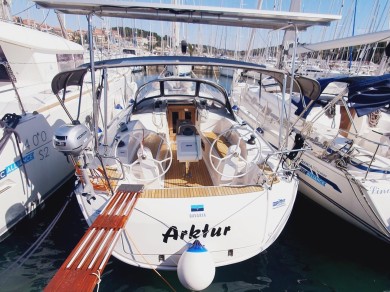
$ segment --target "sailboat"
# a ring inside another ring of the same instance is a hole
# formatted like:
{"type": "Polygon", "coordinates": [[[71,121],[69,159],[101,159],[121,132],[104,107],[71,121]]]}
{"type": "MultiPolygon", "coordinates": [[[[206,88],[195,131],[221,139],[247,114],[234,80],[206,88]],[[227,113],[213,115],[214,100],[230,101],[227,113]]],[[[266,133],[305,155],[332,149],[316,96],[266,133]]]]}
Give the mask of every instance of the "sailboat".
{"type": "Polygon", "coordinates": [[[0,131],[0,174],[0,235],[4,238],[9,230],[25,217],[30,214],[67,180],[72,176],[72,165],[52,147],[53,126],[55,128],[64,122],[65,117],[57,100],[50,90],[50,81],[63,67],[72,68],[83,60],[84,49],[79,45],[59,37],[2,20],[0,24],[1,33],[0,38],[0,90],[1,94],[0,107],[1,126],[0,131]]]}
{"type": "Polygon", "coordinates": [[[280,120],[277,115],[281,111],[285,114],[286,120],[290,120],[290,129],[289,133],[291,142],[299,140],[311,147],[313,151],[303,153],[298,174],[300,181],[299,189],[302,193],[349,222],[385,241],[390,243],[390,214],[388,206],[390,198],[385,194],[389,194],[390,144],[388,129],[390,125],[389,104],[390,74],[375,76],[342,76],[318,79],[318,83],[305,83],[311,78],[300,76],[296,77],[302,84],[303,92],[295,91],[290,95],[286,106],[281,104],[281,98],[275,99],[274,94],[255,84],[249,84],[234,93],[237,108],[236,114],[253,126],[261,127],[265,139],[277,148],[280,139],[278,131],[280,120]],[[314,92],[320,92],[319,97],[308,98],[314,92]]]}
{"type": "MultiPolygon", "coordinates": [[[[314,150],[302,154],[298,175],[300,179],[299,191],[322,206],[349,222],[386,242],[390,242],[390,211],[389,207],[390,199],[387,195],[389,191],[390,146],[389,133],[390,121],[389,108],[390,100],[389,95],[390,75],[367,76],[361,75],[353,76],[339,75],[327,78],[319,78],[317,82],[310,81],[309,77],[297,76],[295,80],[302,85],[291,88],[284,104],[277,81],[270,82],[271,86],[259,86],[256,79],[235,88],[230,97],[237,108],[237,115],[253,126],[261,128],[265,139],[276,147],[280,147],[280,134],[278,130],[281,122],[288,121],[290,130],[285,134],[290,136],[290,143],[301,142],[314,150]],[[280,120],[279,113],[283,113],[285,120],[280,120]],[[275,99],[275,92],[279,98],[275,99]]],[[[302,53],[308,51],[356,45],[388,39],[388,30],[375,33],[339,39],[298,47],[296,51],[302,53]]],[[[267,80],[275,80],[268,76],[260,76],[262,85],[267,80]]],[[[383,60],[388,61],[389,49],[387,46],[383,60]]],[[[326,73],[322,70],[315,73],[326,73]]]]}
{"type": "MultiPolygon", "coordinates": [[[[0,25],[1,34],[0,39],[0,90],[1,94],[0,107],[1,126],[0,131],[0,191],[1,195],[0,204],[0,236],[5,237],[10,229],[28,215],[33,213],[41,204],[65,182],[74,175],[73,166],[66,158],[53,148],[53,129],[70,120],[60,105],[63,101],[61,97],[57,98],[51,91],[51,80],[58,73],[64,70],[77,67],[83,63],[85,51],[82,46],[58,36],[19,25],[9,21],[1,20],[0,25]]],[[[79,91],[70,90],[66,101],[71,113],[76,115],[85,120],[91,113],[92,103],[85,98],[79,102],[79,91]],[[78,111],[82,104],[84,111],[78,111]]],[[[112,91],[122,91],[121,98],[126,84],[119,74],[114,74],[110,80],[112,91]]],[[[125,107],[123,99],[116,99],[111,106],[110,116],[114,116],[115,106],[125,107]]],[[[82,91],[86,97],[91,91],[90,83],[86,83],[82,91]]]]}
{"type": "MultiPolygon", "coordinates": [[[[183,286],[191,290],[204,290],[213,280],[216,267],[237,263],[259,254],[273,244],[283,229],[292,211],[298,186],[293,158],[288,166],[284,162],[290,154],[298,158],[305,148],[275,149],[263,139],[259,130],[236,118],[225,88],[208,79],[173,76],[164,78],[160,76],[140,85],[133,98],[133,103],[124,109],[116,119],[108,122],[103,111],[103,133],[97,133],[100,110],[94,111],[94,121],[88,125],[74,118],[72,123],[59,127],[54,134],[54,144],[57,150],[67,155],[74,165],[79,179],[74,191],[81,210],[90,228],[49,284],[46,289],[73,289],[92,290],[111,254],[127,264],[148,269],[175,270],[183,286]]],[[[101,2],[71,2],[36,1],[39,5],[69,13],[85,13],[91,22],[92,11],[101,16],[138,17],[171,21],[192,21],[218,24],[251,26],[256,20],[258,27],[283,27],[282,18],[263,11],[242,10],[238,11],[222,8],[115,2],[108,6],[101,2]]],[[[232,60],[200,57],[174,56],[150,56],[95,62],[77,69],[59,73],[52,80],[53,93],[64,92],[66,85],[81,85],[87,72],[134,66],[153,66],[158,68],[171,65],[227,67],[271,75],[285,85],[287,80],[286,71],[268,70],[259,65],[232,60]]],[[[296,20],[297,25],[305,26],[321,21],[328,23],[329,17],[287,14],[288,22],[296,20]]],[[[110,95],[105,93],[104,99],[109,101],[110,95]]]]}
{"type": "Polygon", "coordinates": [[[313,148],[312,154],[303,155],[299,176],[301,181],[300,189],[304,194],[340,217],[386,242],[390,243],[390,211],[388,207],[390,201],[389,194],[390,186],[389,182],[390,172],[390,137],[389,133],[390,119],[389,109],[390,103],[390,74],[376,76],[344,76],[320,79],[322,93],[315,107],[310,107],[306,113],[305,121],[300,120],[297,124],[297,129],[301,129],[301,134],[313,148]]]}

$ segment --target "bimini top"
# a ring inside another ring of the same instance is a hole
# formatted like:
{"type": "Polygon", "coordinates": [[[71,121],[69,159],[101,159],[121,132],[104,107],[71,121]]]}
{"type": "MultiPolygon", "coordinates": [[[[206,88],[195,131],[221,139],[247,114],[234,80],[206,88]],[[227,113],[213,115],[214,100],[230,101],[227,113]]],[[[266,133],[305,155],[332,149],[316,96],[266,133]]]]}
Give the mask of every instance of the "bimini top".
{"type": "Polygon", "coordinates": [[[331,21],[342,19],[340,15],[335,15],[306,13],[247,9],[231,8],[169,4],[133,2],[128,1],[86,0],[77,1],[65,0],[34,0],[38,5],[45,8],[58,10],[66,14],[72,14],[85,15],[92,14],[103,17],[111,17],[141,19],[204,24],[269,29],[280,29],[285,28],[294,29],[294,25],[300,30],[304,30],[309,27],[315,25],[323,25],[328,26],[331,21]]]}
{"type": "MultiPolygon", "coordinates": [[[[275,69],[266,69],[263,65],[227,59],[201,57],[179,56],[146,56],[144,57],[137,57],[113,59],[95,62],[94,65],[95,70],[99,70],[105,68],[114,68],[140,66],[176,65],[208,66],[219,67],[239,68],[248,71],[255,71],[272,77],[278,82],[281,87],[285,78],[288,87],[290,84],[290,75],[284,71],[275,69]]],[[[52,89],[55,94],[71,85],[81,86],[86,73],[90,70],[90,64],[88,63],[76,69],[60,72],[52,79],[52,89]]],[[[311,99],[317,99],[320,93],[320,86],[318,81],[307,77],[299,76],[295,76],[293,92],[299,92],[311,99]]]]}
{"type": "Polygon", "coordinates": [[[141,103],[147,100],[158,98],[162,100],[165,98],[179,101],[183,98],[198,98],[202,100],[213,100],[217,102],[221,105],[228,108],[229,111],[232,112],[229,102],[228,94],[225,88],[215,82],[200,78],[178,77],[173,77],[169,76],[169,77],[158,78],[150,81],[140,86],[137,91],[134,97],[134,109],[141,103]]]}

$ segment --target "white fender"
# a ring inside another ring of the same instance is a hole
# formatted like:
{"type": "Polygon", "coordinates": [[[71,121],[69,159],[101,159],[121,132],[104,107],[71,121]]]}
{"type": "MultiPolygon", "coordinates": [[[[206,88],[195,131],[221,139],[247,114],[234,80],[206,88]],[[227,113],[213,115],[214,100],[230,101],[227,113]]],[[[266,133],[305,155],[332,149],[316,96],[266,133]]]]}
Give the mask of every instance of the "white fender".
{"type": "Polygon", "coordinates": [[[215,274],[215,264],[211,255],[203,245],[197,240],[182,254],[179,260],[177,269],[178,277],[182,285],[188,289],[196,291],[202,290],[208,287],[212,282],[214,278],[215,274]]]}

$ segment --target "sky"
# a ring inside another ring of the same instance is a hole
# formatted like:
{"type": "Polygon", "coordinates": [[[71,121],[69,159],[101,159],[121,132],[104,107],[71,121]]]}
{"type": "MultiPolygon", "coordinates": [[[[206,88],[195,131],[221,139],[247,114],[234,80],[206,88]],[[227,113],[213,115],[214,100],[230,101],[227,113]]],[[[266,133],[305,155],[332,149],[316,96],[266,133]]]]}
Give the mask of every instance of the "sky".
{"type": "MultiPolygon", "coordinates": [[[[390,0],[301,0],[301,12],[342,15],[342,20],[333,23],[328,27],[315,27],[299,33],[299,43],[314,43],[331,39],[389,29],[389,14],[390,0]],[[355,26],[353,26],[355,2],[356,6],[355,26]]],[[[250,29],[189,24],[180,26],[180,39],[185,39],[190,43],[202,43],[228,49],[245,50],[249,39],[250,29]]],[[[32,0],[13,0],[12,7],[12,15],[17,15],[26,18],[32,18],[39,22],[44,22],[53,26],[58,26],[58,21],[55,12],[40,8],[38,9],[32,0]]],[[[161,35],[169,34],[171,30],[170,25],[164,22],[140,20],[102,19],[94,16],[94,27],[108,27],[124,26],[140,28],[153,31],[161,35]]],[[[175,0],[187,5],[213,6],[237,8],[256,9],[259,0],[175,0]]],[[[254,48],[281,43],[282,32],[270,33],[266,30],[256,30],[254,48]]],[[[75,30],[80,29],[86,29],[87,23],[85,16],[65,15],[65,27],[75,30]]],[[[262,10],[276,10],[289,11],[290,0],[262,0],[262,10]]],[[[152,3],[171,3],[173,0],[144,0],[141,2],[152,3]]]]}

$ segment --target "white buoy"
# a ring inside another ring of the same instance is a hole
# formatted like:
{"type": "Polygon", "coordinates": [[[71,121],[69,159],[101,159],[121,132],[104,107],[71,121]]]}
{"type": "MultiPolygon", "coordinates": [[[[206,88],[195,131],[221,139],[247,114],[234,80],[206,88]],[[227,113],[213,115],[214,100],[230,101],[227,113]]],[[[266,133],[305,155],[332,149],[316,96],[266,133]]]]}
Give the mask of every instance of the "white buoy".
{"type": "Polygon", "coordinates": [[[199,291],[204,289],[208,287],[212,282],[214,278],[215,274],[215,265],[213,259],[211,255],[203,245],[197,240],[182,254],[179,260],[177,269],[178,277],[180,281],[183,286],[190,290],[199,291]]]}

